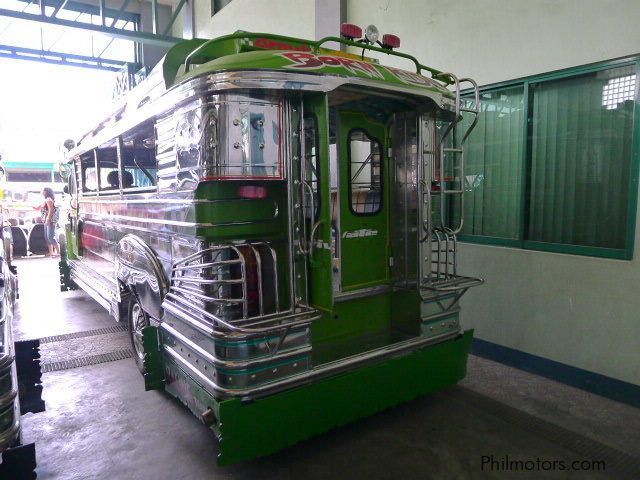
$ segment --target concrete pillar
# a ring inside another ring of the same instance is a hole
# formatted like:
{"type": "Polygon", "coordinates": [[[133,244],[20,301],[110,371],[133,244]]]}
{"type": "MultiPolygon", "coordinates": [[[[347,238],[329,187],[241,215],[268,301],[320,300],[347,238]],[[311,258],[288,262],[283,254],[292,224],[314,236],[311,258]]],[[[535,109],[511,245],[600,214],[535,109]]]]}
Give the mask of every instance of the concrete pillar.
{"type": "MultiPolygon", "coordinates": [[[[315,0],[315,39],[320,39],[329,36],[340,36],[340,24],[346,21],[346,4],[347,0],[315,0]]],[[[343,46],[335,42],[329,42],[325,47],[336,49],[344,49],[343,46]]]]}
{"type": "Polygon", "coordinates": [[[195,33],[194,28],[194,2],[197,0],[187,0],[184,6],[181,14],[182,20],[182,38],[186,39],[190,39],[194,38],[195,33]]]}

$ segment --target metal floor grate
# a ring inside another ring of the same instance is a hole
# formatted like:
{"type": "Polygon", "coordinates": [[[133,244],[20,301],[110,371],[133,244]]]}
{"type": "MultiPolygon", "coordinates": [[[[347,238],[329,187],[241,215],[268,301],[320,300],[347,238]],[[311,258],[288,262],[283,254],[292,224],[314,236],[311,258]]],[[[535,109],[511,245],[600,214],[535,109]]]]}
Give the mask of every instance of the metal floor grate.
{"type": "Polygon", "coordinates": [[[98,329],[51,336],[45,337],[38,339],[40,344],[45,343],[57,342],[87,337],[127,331],[128,329],[127,325],[121,323],[112,326],[98,329]]]}
{"type": "Polygon", "coordinates": [[[100,354],[61,361],[48,363],[41,365],[42,373],[46,373],[56,371],[65,370],[87,366],[115,361],[134,357],[132,349],[122,349],[117,351],[100,354]]]}
{"type": "Polygon", "coordinates": [[[97,329],[45,337],[36,340],[39,344],[41,373],[45,373],[76,368],[132,358],[134,354],[129,345],[128,325],[120,323],[112,326],[97,329]]]}
{"type": "Polygon", "coordinates": [[[640,458],[607,445],[525,412],[463,387],[457,386],[438,393],[452,400],[463,403],[467,406],[474,408],[483,413],[500,418],[510,424],[548,440],[580,455],[585,458],[603,460],[607,471],[613,470],[619,474],[618,478],[640,479],[640,458]]]}

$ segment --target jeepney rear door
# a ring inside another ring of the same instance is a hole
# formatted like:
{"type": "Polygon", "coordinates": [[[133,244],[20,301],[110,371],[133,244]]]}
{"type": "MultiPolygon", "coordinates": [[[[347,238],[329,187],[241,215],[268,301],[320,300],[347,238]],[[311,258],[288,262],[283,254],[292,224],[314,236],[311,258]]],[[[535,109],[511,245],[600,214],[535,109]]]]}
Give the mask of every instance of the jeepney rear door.
{"type": "Polygon", "coordinates": [[[337,209],[334,219],[334,240],[337,250],[334,267],[336,279],[334,289],[342,292],[374,287],[388,282],[389,275],[388,250],[388,186],[385,180],[387,156],[385,125],[361,112],[354,112],[338,109],[336,117],[335,133],[337,141],[337,172],[335,200],[337,209]]]}
{"type": "Polygon", "coordinates": [[[326,96],[322,95],[307,96],[303,103],[303,143],[304,147],[302,176],[304,183],[303,188],[305,199],[305,226],[309,256],[309,261],[307,265],[309,304],[317,308],[328,310],[332,308],[332,277],[331,226],[329,170],[329,132],[327,114],[326,96]]]}

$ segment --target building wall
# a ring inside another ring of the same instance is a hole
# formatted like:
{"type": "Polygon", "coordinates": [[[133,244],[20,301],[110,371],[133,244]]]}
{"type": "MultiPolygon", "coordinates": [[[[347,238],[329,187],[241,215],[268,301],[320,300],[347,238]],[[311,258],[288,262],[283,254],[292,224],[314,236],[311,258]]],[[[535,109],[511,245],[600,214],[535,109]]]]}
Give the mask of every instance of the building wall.
{"type": "MultiPolygon", "coordinates": [[[[485,277],[486,284],[469,292],[463,302],[463,324],[476,328],[476,337],[492,342],[636,384],[640,384],[640,258],[640,236],[636,230],[636,254],[631,262],[462,243],[460,257],[461,273],[485,277]]],[[[640,30],[637,25],[640,14],[640,2],[632,0],[485,0],[472,2],[460,0],[348,0],[347,20],[363,26],[373,22],[383,32],[397,33],[401,38],[403,51],[415,54],[424,64],[475,78],[481,85],[633,54],[640,53],[640,30]]],[[[408,66],[403,60],[388,59],[388,63],[408,66]]]]}
{"type": "MultiPolygon", "coordinates": [[[[426,65],[474,78],[481,84],[492,83],[636,53],[640,50],[640,30],[637,26],[640,15],[640,3],[633,0],[362,0],[347,0],[347,21],[364,26],[373,22],[383,33],[395,33],[402,38],[402,51],[415,55],[426,65]]],[[[405,61],[393,59],[393,63],[407,65],[405,61]]]]}
{"type": "Polygon", "coordinates": [[[266,32],[306,38],[313,37],[315,28],[315,0],[285,0],[269,1],[247,0],[234,0],[211,17],[211,0],[194,0],[195,20],[195,36],[201,38],[211,38],[232,33],[237,30],[243,30],[257,32],[266,32]]]}

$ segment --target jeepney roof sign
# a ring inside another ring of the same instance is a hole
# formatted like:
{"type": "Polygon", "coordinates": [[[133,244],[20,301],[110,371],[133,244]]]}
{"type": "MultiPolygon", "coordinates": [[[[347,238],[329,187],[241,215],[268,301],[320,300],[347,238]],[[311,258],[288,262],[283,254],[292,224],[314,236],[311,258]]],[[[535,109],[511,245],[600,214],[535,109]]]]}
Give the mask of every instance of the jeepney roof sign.
{"type": "Polygon", "coordinates": [[[181,83],[190,78],[205,74],[231,70],[272,70],[360,78],[382,82],[401,87],[413,87],[417,89],[426,89],[434,93],[447,96],[452,94],[441,83],[417,73],[397,68],[382,65],[328,52],[317,54],[310,52],[297,51],[269,50],[265,51],[254,51],[230,55],[215,59],[198,66],[189,72],[177,78],[177,83],[181,83]]]}

